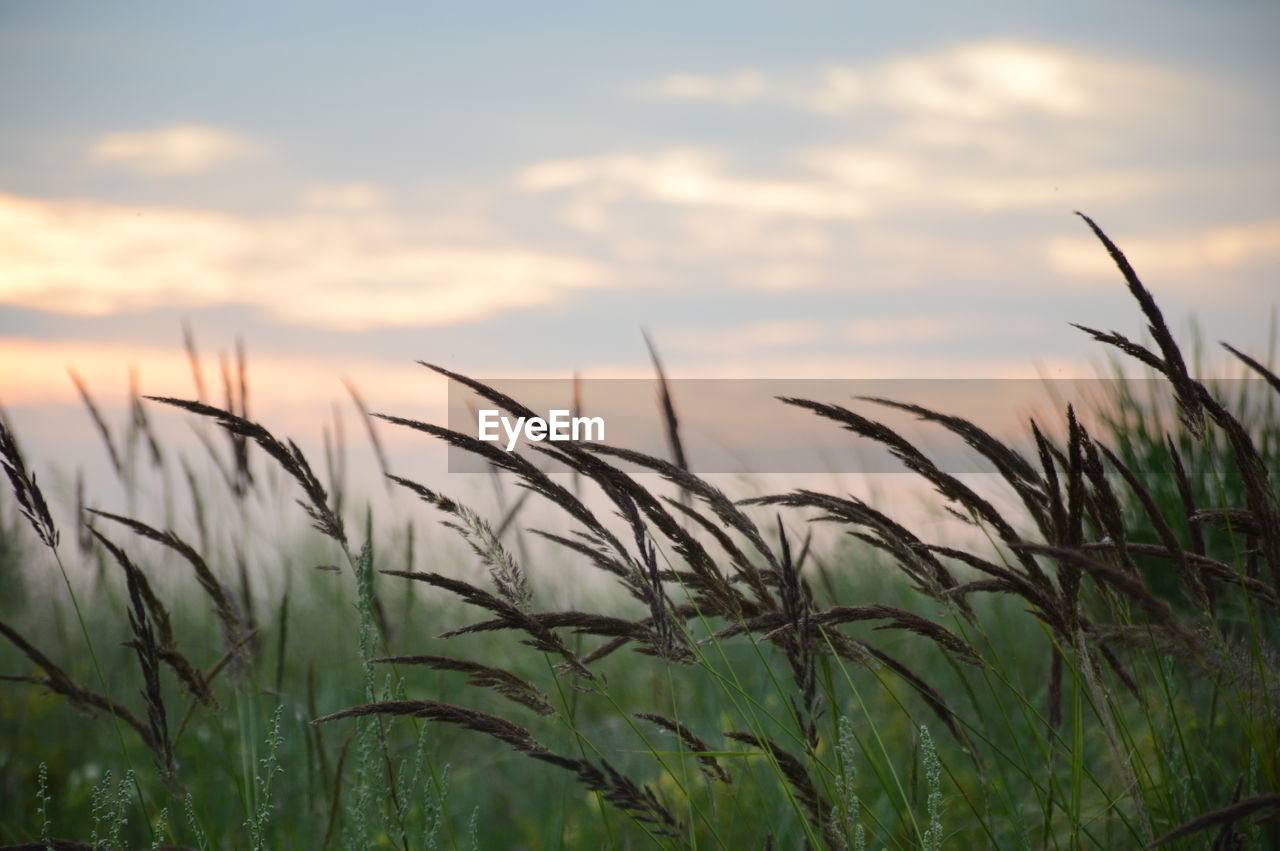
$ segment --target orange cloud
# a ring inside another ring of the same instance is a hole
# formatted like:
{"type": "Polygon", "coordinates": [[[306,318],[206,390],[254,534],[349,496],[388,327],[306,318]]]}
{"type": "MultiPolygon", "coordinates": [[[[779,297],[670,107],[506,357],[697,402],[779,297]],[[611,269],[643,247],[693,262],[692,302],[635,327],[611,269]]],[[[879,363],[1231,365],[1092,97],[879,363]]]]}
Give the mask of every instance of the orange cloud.
{"type": "MultiPolygon", "coordinates": [[[[181,346],[150,345],[57,340],[49,341],[0,338],[0,360],[6,364],[4,383],[0,387],[0,405],[52,404],[74,402],[78,397],[67,371],[73,368],[99,398],[108,404],[127,400],[129,373],[136,370],[145,394],[195,398],[194,382],[187,354],[181,346]]],[[[249,353],[248,363],[251,392],[274,406],[309,405],[320,411],[329,400],[343,398],[345,394],[340,378],[348,375],[370,399],[382,404],[422,400],[423,388],[439,382],[422,367],[412,363],[398,364],[367,360],[317,358],[313,355],[292,357],[249,353]]],[[[202,367],[208,387],[219,387],[217,360],[206,356],[202,367]]]]}
{"type": "Polygon", "coordinates": [[[309,209],[290,216],[255,220],[200,210],[160,207],[139,208],[85,201],[55,202],[0,194],[0,301],[53,311],[93,314],[161,305],[196,306],[229,303],[251,304],[292,321],[342,327],[368,327],[383,324],[443,325],[480,319],[497,312],[552,303],[579,289],[606,285],[608,276],[600,266],[581,259],[492,242],[434,241],[421,223],[403,219],[380,207],[380,198],[367,187],[318,188],[308,199],[309,209]]]}

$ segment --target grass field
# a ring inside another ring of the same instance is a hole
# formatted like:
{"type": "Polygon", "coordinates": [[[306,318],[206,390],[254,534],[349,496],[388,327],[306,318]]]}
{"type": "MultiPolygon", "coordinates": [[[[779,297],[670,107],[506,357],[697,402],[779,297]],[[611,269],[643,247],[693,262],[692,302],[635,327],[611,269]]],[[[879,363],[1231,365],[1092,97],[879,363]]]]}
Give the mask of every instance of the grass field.
{"type": "MultiPolygon", "coordinates": [[[[873,419],[888,401],[783,400],[892,451],[983,544],[958,548],[922,538],[874,505],[843,494],[800,490],[737,501],[674,462],[595,444],[560,444],[548,451],[595,494],[589,501],[519,457],[429,423],[397,422],[489,458],[565,521],[540,536],[557,545],[556,572],[599,572],[615,592],[581,591],[565,607],[522,566],[513,528],[414,481],[394,479],[464,541],[461,570],[439,570],[437,557],[337,496],[295,444],[245,417],[233,388],[224,409],[178,399],[138,400],[134,434],[145,452],[149,416],[188,416],[221,426],[222,476],[192,482],[192,534],[108,505],[60,527],[7,425],[1,447],[12,487],[0,521],[0,675],[0,843],[29,848],[983,848],[1280,848],[1280,668],[1276,656],[1280,586],[1277,379],[1258,359],[1230,350],[1268,395],[1226,399],[1193,377],[1157,306],[1117,248],[1098,230],[1149,325],[1150,343],[1083,329],[1169,382],[1176,411],[1119,392],[1090,433],[1069,410],[1032,429],[1037,452],[1024,458],[971,423],[921,408],[908,410],[958,435],[998,470],[1007,500],[991,500],[873,419]],[[248,578],[235,532],[259,523],[264,498],[308,516],[315,534],[299,541],[283,584],[248,578]],[[836,524],[840,543],[811,545],[809,523],[836,524]],[[617,462],[639,463],[658,477],[628,476],[617,462]]],[[[447,373],[512,415],[523,407],[479,383],[447,373]]]]}

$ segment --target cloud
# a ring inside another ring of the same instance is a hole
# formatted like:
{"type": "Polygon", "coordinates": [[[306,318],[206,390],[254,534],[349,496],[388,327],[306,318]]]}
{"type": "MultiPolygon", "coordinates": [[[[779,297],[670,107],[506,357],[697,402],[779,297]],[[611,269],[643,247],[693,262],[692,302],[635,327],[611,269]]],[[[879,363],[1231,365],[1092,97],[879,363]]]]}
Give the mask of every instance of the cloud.
{"type": "MultiPolygon", "coordinates": [[[[1013,43],[989,42],[961,46],[942,53],[894,59],[865,73],[866,82],[859,90],[864,98],[875,98],[896,109],[982,120],[996,119],[1018,112],[1034,112],[1064,116],[1080,115],[1092,110],[1098,101],[1086,81],[1099,61],[1044,47],[1013,43]]],[[[859,98],[843,99],[840,92],[850,90],[850,83],[834,84],[829,71],[822,87],[808,98],[810,104],[821,111],[836,112],[860,106],[859,98]]],[[[842,69],[836,74],[855,75],[854,70],[842,69]]],[[[1113,68],[1122,75],[1126,69],[1111,63],[1113,68]]]]}
{"type": "MultiPolygon", "coordinates": [[[[145,393],[191,398],[193,391],[192,371],[185,352],[180,345],[107,343],[89,341],[0,339],[0,358],[17,368],[6,374],[2,400],[7,406],[76,402],[78,397],[66,370],[73,368],[84,380],[96,397],[105,404],[127,398],[129,373],[136,370],[145,393]]],[[[251,355],[250,378],[253,386],[271,387],[270,400],[276,405],[323,402],[343,392],[337,376],[350,372],[355,363],[339,364],[317,360],[314,356],[293,358],[267,355],[251,355]]],[[[218,374],[205,364],[206,381],[218,374]]]]}
{"type": "Polygon", "coordinates": [[[718,101],[728,103],[740,103],[768,95],[774,89],[761,72],[747,70],[721,77],[711,77],[689,74],[678,74],[667,76],[649,89],[654,94],[669,98],[718,101]]]}
{"type": "MultiPolygon", "coordinates": [[[[516,188],[556,202],[561,223],[593,238],[621,264],[666,263],[665,275],[707,278],[762,290],[803,290],[829,286],[839,279],[879,280],[879,288],[935,285],[939,280],[986,275],[988,284],[1010,286],[1008,268],[1021,261],[1043,270],[1043,234],[1067,228],[1069,211],[1117,207],[1151,211],[1155,204],[1190,205],[1207,193],[1258,185],[1258,171],[1222,166],[1219,133],[1205,128],[1246,119],[1238,97],[1164,68],[1044,45],[1005,40],[987,41],[804,72],[746,68],[719,75],[675,74],[659,80],[646,90],[659,98],[722,103],[744,111],[760,105],[799,109],[829,116],[846,134],[824,133],[823,145],[743,149],[732,141],[719,148],[679,144],[648,150],[613,150],[533,163],[517,175],[516,188]],[[1017,237],[997,240],[974,234],[1009,232],[1015,215],[1017,237]],[[1200,116],[1196,125],[1187,127],[1187,114],[1200,116]]],[[[768,140],[778,116],[758,110],[768,140]]]]}
{"type": "Polygon", "coordinates": [[[333,212],[364,212],[385,209],[389,203],[386,194],[381,188],[369,184],[359,183],[327,184],[312,184],[304,190],[302,198],[303,205],[310,210],[333,212]]]}
{"type": "Polygon", "coordinates": [[[886,214],[924,211],[995,212],[1041,207],[1067,208],[1136,198],[1166,189],[1173,178],[1167,174],[1145,169],[1075,167],[1070,171],[1011,167],[1017,164],[983,159],[964,168],[905,149],[885,147],[830,148],[805,151],[790,157],[800,174],[789,178],[764,178],[734,175],[723,157],[707,150],[671,149],[654,153],[623,153],[548,161],[528,167],[518,178],[518,187],[530,192],[562,192],[570,195],[564,221],[600,233],[609,227],[608,208],[625,200],[638,199],[666,206],[713,209],[796,220],[829,221],[860,221],[886,214]]]}
{"type": "MultiPolygon", "coordinates": [[[[1280,261],[1280,218],[1219,227],[1144,237],[1112,234],[1138,273],[1144,277],[1161,276],[1192,284],[1191,279],[1205,274],[1265,265],[1272,270],[1280,261]]],[[[1060,274],[1078,278],[1114,281],[1119,273],[1114,264],[1093,239],[1081,237],[1058,237],[1047,241],[1044,252],[1052,269],[1060,274]]],[[[1215,277],[1215,286],[1222,286],[1221,280],[1215,277]]]]}
{"type": "Polygon", "coordinates": [[[913,114],[979,121],[1001,120],[1019,114],[1078,117],[1149,101],[1152,94],[1185,90],[1192,83],[1169,72],[1137,63],[1103,58],[1039,44],[997,40],[963,44],[935,52],[897,56],[859,66],[835,65],[805,74],[770,74],[757,69],[744,69],[722,75],[672,74],[644,88],[645,93],[662,98],[726,103],[771,102],[835,117],[884,109],[913,114]]]}
{"type": "Polygon", "coordinates": [[[894,153],[887,145],[885,149],[850,147],[807,151],[798,158],[809,169],[827,178],[826,184],[863,199],[867,209],[880,213],[897,213],[913,211],[944,211],[989,213],[1041,207],[1077,207],[1154,195],[1172,185],[1176,178],[1170,174],[1144,168],[1097,167],[1079,163],[1067,168],[1051,168],[982,156],[971,158],[962,169],[953,162],[903,148],[894,153]]]}
{"type": "Polygon", "coordinates": [[[855,194],[817,181],[746,178],[727,175],[721,159],[711,152],[689,149],[673,149],[654,154],[619,154],[545,161],[523,170],[517,184],[527,191],[540,192],[588,187],[587,199],[605,202],[635,196],[670,205],[696,207],[727,207],[742,211],[814,219],[858,219],[868,214],[867,204],[855,194]]]}
{"type": "Polygon", "coordinates": [[[388,325],[444,325],[478,320],[499,312],[554,303],[581,289],[607,285],[608,273],[597,264],[577,258],[498,242],[434,240],[428,225],[381,210],[351,209],[351,201],[369,201],[364,192],[338,192],[347,209],[302,212],[284,217],[252,219],[186,208],[135,208],[95,202],[54,202],[0,194],[0,301],[59,312],[98,314],[164,305],[197,306],[231,303],[255,305],[287,320],[348,328],[388,325]]]}
{"type": "Polygon", "coordinates": [[[732,356],[745,352],[792,347],[828,338],[828,328],[821,322],[779,320],[753,323],[736,327],[716,329],[685,329],[663,334],[659,340],[660,346],[664,350],[668,347],[679,353],[687,354],[732,356]]]}
{"type": "Polygon", "coordinates": [[[258,145],[245,137],[217,128],[192,124],[175,124],[153,130],[109,133],[98,139],[89,150],[90,160],[96,163],[122,167],[150,176],[190,175],[205,172],[228,162],[245,158],[259,149],[258,145]]]}

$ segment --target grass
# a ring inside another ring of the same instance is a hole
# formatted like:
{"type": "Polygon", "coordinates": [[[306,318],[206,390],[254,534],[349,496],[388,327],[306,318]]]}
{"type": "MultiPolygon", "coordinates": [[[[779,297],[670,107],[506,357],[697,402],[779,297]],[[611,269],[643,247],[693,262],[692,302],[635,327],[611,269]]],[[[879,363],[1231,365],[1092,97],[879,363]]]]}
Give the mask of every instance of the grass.
{"type": "MultiPolygon", "coordinates": [[[[1280,558],[1273,407],[1224,398],[1193,377],[1153,298],[1110,239],[1085,218],[1115,262],[1152,331],[1149,346],[1110,332],[1083,330],[1158,374],[1177,400],[1173,418],[1118,392],[1095,434],[1068,408],[1059,431],[1031,424],[1037,453],[1026,458],[969,422],[896,400],[782,400],[887,448],[988,544],[961,548],[923,539],[873,505],[846,495],[800,490],[737,501],[687,469],[672,395],[661,394],[673,462],[599,444],[557,444],[544,449],[594,492],[589,500],[521,457],[435,425],[387,415],[381,419],[480,454],[565,519],[532,532],[554,546],[559,571],[599,571],[617,592],[576,595],[565,608],[527,572],[511,511],[492,521],[452,497],[392,473],[388,477],[465,542],[467,571],[422,569],[412,541],[350,509],[338,440],[326,451],[327,484],[297,445],[250,419],[244,355],[224,370],[224,407],[200,399],[138,399],[120,442],[78,384],[126,485],[138,446],[158,469],[180,464],[192,498],[196,535],[117,511],[85,510],[64,537],[6,425],[0,443],[16,509],[0,513],[0,569],[10,591],[2,607],[0,841],[19,847],[667,848],[1104,848],[1280,846],[1280,697],[1276,651],[1280,558]],[[297,544],[295,566],[279,590],[254,583],[243,546],[217,546],[212,510],[227,505],[229,527],[247,539],[262,503],[294,496],[317,536],[297,544]],[[958,435],[997,469],[1016,510],[945,471],[869,412],[903,409],[958,435]],[[151,433],[159,403],[220,427],[226,448],[203,437],[219,479],[209,485],[151,433]],[[812,521],[836,525],[844,542],[817,552],[802,529],[812,521]],[[40,606],[39,571],[61,569],[62,593],[40,606]],[[638,464],[659,478],[624,474],[617,463],[638,464]],[[71,548],[90,570],[66,570],[71,548]]],[[[472,379],[432,366],[514,416],[532,416],[521,404],[472,379]]],[[[1280,383],[1259,361],[1231,350],[1263,382],[1280,383]]]]}

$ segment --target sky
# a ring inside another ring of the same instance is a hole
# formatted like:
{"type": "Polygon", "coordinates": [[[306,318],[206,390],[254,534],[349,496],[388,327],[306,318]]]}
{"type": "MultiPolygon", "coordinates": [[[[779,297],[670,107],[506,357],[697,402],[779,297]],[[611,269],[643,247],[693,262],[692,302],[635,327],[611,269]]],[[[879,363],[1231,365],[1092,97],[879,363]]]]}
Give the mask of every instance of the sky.
{"type": "Polygon", "coordinates": [[[9,0],[0,12],[0,402],[38,456],[57,460],[93,435],[66,368],[75,368],[112,416],[121,416],[131,369],[144,393],[194,395],[181,329],[188,323],[214,388],[218,359],[242,339],[252,377],[252,413],[286,432],[313,438],[350,379],[374,409],[420,417],[441,412],[442,381],[413,363],[421,359],[480,377],[635,377],[650,374],[641,328],[652,336],[671,374],[681,377],[911,378],[1088,375],[1104,354],[1069,322],[1142,336],[1144,321],[1105,254],[1073,211],[1086,211],[1125,249],[1176,329],[1267,355],[1280,261],[1279,7],[1273,2],[724,3],[56,3],[9,0]]]}

